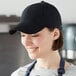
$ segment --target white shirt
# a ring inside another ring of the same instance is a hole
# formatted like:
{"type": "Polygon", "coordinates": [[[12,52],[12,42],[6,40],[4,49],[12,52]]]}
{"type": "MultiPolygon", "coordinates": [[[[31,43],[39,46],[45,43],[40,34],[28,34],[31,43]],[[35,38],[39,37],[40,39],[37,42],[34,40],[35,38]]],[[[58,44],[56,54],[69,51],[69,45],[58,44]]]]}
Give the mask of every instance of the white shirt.
{"type": "MultiPolygon", "coordinates": [[[[33,68],[31,72],[30,71],[30,76],[58,76],[57,70],[53,69],[45,69],[41,68],[39,69],[33,68]]],[[[18,68],[15,72],[13,72],[11,76],[25,76],[25,75],[27,68],[31,65],[29,64],[23,67],[18,68]]],[[[72,64],[70,64],[72,65],[65,70],[65,74],[62,75],[64,76],[76,76],[76,66],[72,64]]]]}

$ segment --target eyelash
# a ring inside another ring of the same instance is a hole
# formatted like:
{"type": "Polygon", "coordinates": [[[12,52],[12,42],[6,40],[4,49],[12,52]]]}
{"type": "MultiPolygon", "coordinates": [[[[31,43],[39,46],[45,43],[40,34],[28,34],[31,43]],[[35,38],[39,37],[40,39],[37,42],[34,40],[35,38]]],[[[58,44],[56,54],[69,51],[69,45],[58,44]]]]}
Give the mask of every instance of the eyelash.
{"type": "Polygon", "coordinates": [[[32,37],[38,37],[40,35],[32,35],[32,37]]]}
{"type": "MultiPolygon", "coordinates": [[[[38,37],[40,35],[32,35],[32,37],[38,37]]],[[[21,35],[21,37],[25,37],[25,35],[21,35]]]]}
{"type": "Polygon", "coordinates": [[[21,35],[21,37],[25,37],[25,35],[21,35]]]}

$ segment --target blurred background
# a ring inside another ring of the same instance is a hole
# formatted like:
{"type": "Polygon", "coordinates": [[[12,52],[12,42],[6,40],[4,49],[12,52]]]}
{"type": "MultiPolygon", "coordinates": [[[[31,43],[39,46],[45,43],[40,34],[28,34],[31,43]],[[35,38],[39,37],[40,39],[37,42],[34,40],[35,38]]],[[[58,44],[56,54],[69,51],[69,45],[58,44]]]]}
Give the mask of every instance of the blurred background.
{"type": "MultiPolygon", "coordinates": [[[[10,29],[16,26],[20,19],[21,14],[25,7],[33,3],[39,2],[42,0],[0,0],[0,76],[10,76],[12,72],[18,68],[20,66],[22,66],[32,61],[28,58],[27,53],[23,46],[21,44],[20,39],[20,35],[21,34],[17,33],[11,36],[8,32],[9,30],[10,29]]],[[[76,65],[76,0],[43,0],[50,3],[56,6],[58,9],[61,15],[63,24],[63,31],[64,41],[64,45],[62,49],[61,55],[68,61],[76,65]]]]}

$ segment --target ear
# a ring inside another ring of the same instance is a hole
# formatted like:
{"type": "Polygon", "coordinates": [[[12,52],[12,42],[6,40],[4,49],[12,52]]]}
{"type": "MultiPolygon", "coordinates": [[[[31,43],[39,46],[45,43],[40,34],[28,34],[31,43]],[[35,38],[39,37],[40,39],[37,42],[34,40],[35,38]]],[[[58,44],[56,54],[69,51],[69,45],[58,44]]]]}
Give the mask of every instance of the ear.
{"type": "Polygon", "coordinates": [[[59,28],[58,30],[56,27],[53,31],[53,39],[56,40],[59,38],[60,34],[59,28]]]}

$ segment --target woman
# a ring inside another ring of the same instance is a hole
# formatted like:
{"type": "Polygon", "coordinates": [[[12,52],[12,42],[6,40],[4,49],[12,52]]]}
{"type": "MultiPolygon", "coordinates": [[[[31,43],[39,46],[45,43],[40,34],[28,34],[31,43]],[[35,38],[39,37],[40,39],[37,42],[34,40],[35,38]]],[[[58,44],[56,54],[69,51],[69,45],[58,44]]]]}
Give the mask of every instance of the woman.
{"type": "Polygon", "coordinates": [[[25,8],[22,14],[20,22],[14,29],[10,30],[10,34],[14,34],[17,31],[19,31],[21,35],[21,41],[23,45],[26,49],[30,58],[34,60],[35,61],[25,66],[20,68],[13,73],[12,74],[11,76],[63,76],[61,75],[66,76],[73,76],[71,75],[75,76],[76,72],[76,67],[72,64],[65,61],[64,60],[60,55],[59,52],[63,45],[63,39],[62,30],[62,26],[61,26],[62,24],[60,15],[57,9],[57,8],[50,4],[43,1],[42,2],[33,4],[28,6],[29,7],[25,8]]]}

